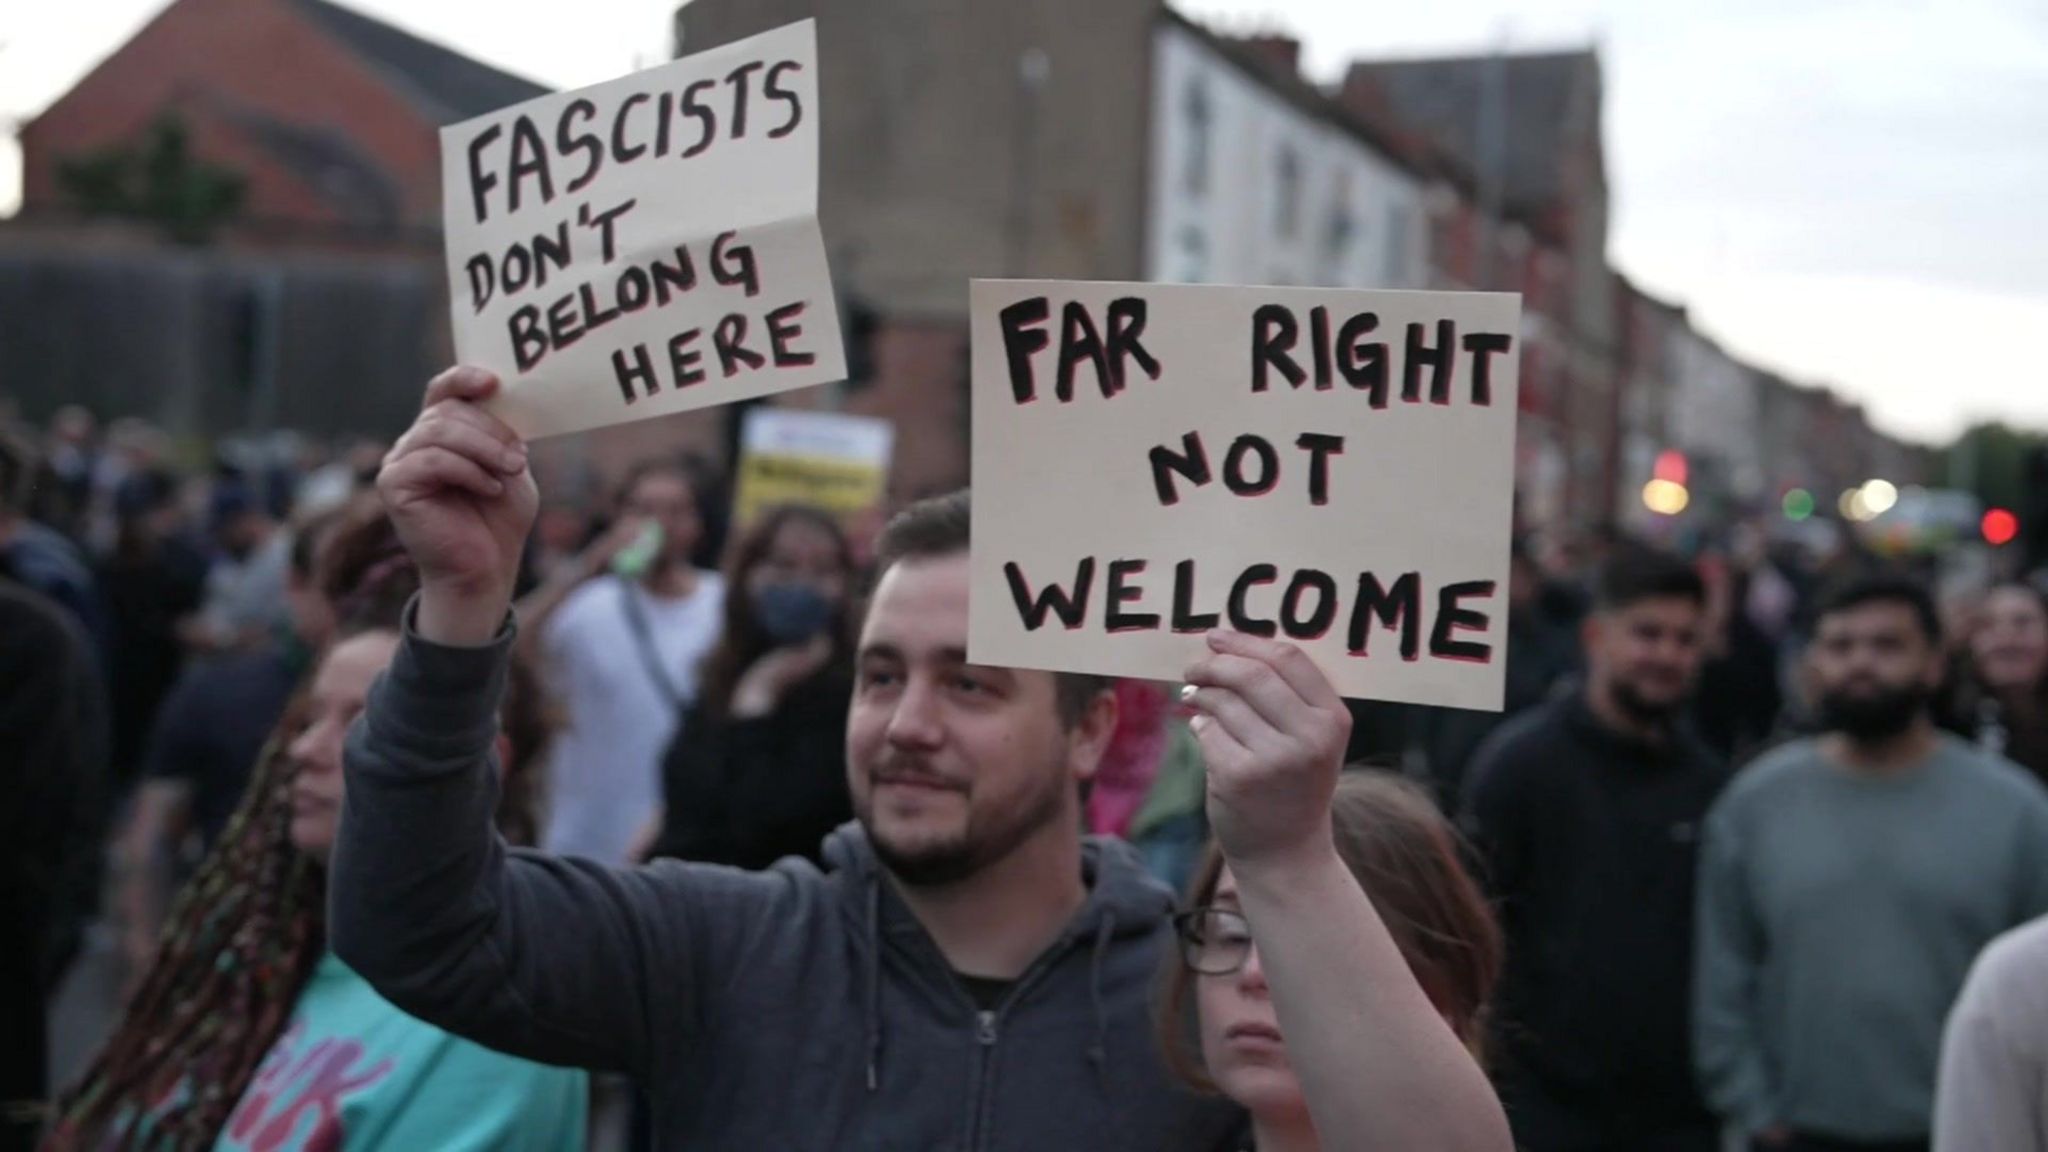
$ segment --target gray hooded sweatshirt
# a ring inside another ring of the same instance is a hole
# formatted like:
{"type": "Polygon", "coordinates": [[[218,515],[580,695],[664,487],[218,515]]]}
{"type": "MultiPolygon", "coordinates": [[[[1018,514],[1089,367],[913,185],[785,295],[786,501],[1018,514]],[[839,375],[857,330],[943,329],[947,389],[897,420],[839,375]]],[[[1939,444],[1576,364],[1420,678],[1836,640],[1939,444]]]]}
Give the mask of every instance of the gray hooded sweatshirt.
{"type": "Polygon", "coordinates": [[[452,649],[422,640],[410,630],[348,739],[346,801],[330,879],[330,934],[334,951],[398,1007],[443,1029],[526,1059],[628,1073],[648,1090],[659,1148],[770,1151],[813,1149],[1209,1152],[1241,1145],[1242,1115],[1177,1087],[1162,1068],[1148,1019],[1155,980],[1170,947],[1169,894],[1152,883],[1123,845],[1090,841],[1080,862],[1089,888],[1084,908],[992,1011],[979,1011],[877,863],[861,829],[849,824],[827,840],[827,871],[792,859],[759,874],[669,861],[631,870],[506,848],[493,830],[495,714],[506,676],[511,628],[489,649],[452,649]]]}

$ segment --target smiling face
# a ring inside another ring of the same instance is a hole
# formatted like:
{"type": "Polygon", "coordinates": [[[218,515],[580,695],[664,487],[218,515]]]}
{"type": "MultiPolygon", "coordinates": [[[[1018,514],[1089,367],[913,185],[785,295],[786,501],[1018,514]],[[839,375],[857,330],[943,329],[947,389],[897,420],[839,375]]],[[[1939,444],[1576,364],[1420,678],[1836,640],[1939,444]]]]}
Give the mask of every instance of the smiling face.
{"type": "Polygon", "coordinates": [[[902,884],[937,885],[967,879],[1040,835],[1079,836],[1078,782],[1092,774],[1114,722],[1114,707],[1096,708],[1070,728],[1060,719],[1052,673],[975,665],[967,662],[968,556],[962,554],[901,560],[889,568],[876,587],[861,636],[854,696],[847,719],[848,782],[857,814],[878,856],[902,884]]]}
{"type": "Polygon", "coordinates": [[[288,746],[294,772],[290,834],[295,847],[325,865],[334,845],[343,794],[343,747],[348,727],[364,707],[371,685],[393,659],[399,640],[397,633],[373,630],[336,643],[321,663],[305,703],[305,726],[288,746]]]}
{"type": "Polygon", "coordinates": [[[2042,598],[2023,588],[2003,587],[1987,596],[1977,615],[1971,635],[1971,654],[1978,673],[1987,687],[2000,694],[2017,694],[2032,691],[2048,673],[2048,609],[2044,609],[2042,598]]]}
{"type": "MultiPolygon", "coordinates": [[[[1233,937],[1244,925],[1225,918],[1209,930],[1222,933],[1212,946],[1227,951],[1245,950],[1243,964],[1233,974],[1196,976],[1195,996],[1203,1066],[1219,1090],[1261,1120],[1306,1115],[1306,1103],[1288,1058],[1256,946],[1233,937]]],[[[1227,866],[1221,873],[1209,905],[1232,913],[1240,909],[1235,880],[1227,866]]]]}

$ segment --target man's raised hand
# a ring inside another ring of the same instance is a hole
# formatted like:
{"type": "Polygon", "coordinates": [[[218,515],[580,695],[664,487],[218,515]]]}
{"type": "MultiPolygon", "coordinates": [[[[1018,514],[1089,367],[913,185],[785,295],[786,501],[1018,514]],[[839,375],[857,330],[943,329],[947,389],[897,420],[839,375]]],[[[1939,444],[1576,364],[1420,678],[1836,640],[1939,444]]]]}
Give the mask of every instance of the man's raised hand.
{"type": "Polygon", "coordinates": [[[420,571],[422,590],[417,626],[422,636],[438,643],[475,646],[489,642],[500,627],[511,600],[525,541],[535,517],[538,498],[523,442],[513,430],[478,405],[497,391],[499,379],[485,370],[465,366],[448,369],[429,383],[419,417],[387,454],[376,485],[400,539],[420,571]]]}
{"type": "Polygon", "coordinates": [[[1330,804],[1349,739],[1350,714],[1326,678],[1307,655],[1291,644],[1220,630],[1209,635],[1210,654],[1190,665],[1186,682],[1195,689],[1187,700],[1196,713],[1192,726],[1207,763],[1208,808],[1214,835],[1234,868],[1301,858],[1303,854],[1329,850],[1331,843],[1330,804]]]}

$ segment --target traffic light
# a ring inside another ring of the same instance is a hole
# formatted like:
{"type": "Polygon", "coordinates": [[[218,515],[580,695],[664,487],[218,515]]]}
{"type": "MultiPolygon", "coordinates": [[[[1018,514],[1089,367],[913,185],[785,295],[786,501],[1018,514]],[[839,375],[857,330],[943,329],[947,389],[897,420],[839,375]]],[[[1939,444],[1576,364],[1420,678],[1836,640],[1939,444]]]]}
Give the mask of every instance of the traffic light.
{"type": "Polygon", "coordinates": [[[2009,510],[2002,508],[1992,508],[1984,513],[1980,522],[1981,533],[1985,541],[1992,546],[2002,546],[2009,543],[2019,534],[2019,519],[2009,510]]]}

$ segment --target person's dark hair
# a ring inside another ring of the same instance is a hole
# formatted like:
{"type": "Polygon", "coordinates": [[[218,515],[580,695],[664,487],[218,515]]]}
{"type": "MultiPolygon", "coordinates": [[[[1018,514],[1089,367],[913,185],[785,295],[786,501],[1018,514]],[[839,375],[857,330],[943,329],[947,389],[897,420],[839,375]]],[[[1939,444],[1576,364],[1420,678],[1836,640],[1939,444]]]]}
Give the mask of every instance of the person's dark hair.
{"type": "MultiPolygon", "coordinates": [[[[120,1142],[141,1114],[151,1116],[151,1148],[179,1152],[210,1150],[284,1025],[325,949],[325,874],[318,862],[295,849],[290,837],[294,767],[287,749],[305,722],[305,698],[299,694],[264,747],[240,804],[214,847],[173,904],[153,964],[113,1034],[82,1077],[58,1099],[47,1150],[81,1152],[120,1142]]],[[[388,563],[397,535],[372,498],[344,509],[317,555],[318,587],[336,601],[342,636],[397,630],[417,572],[388,563]]],[[[514,751],[505,767],[498,824],[509,840],[531,842],[537,758],[554,726],[536,675],[515,663],[500,719],[514,751]]]]}
{"type": "Polygon", "coordinates": [[[739,537],[726,566],[726,593],[720,638],[705,658],[698,703],[709,715],[724,718],[740,680],[759,658],[776,646],[759,622],[746,586],[754,570],[767,559],[777,536],[789,524],[806,524],[825,532],[834,543],[838,567],[847,584],[847,592],[828,627],[834,650],[825,669],[844,669],[850,662],[849,611],[855,569],[850,545],[838,522],[829,514],[812,506],[784,505],[767,510],[739,537]]]}
{"type": "MultiPolygon", "coordinates": [[[[1422,788],[1389,770],[1352,767],[1343,774],[1332,800],[1331,819],[1338,854],[1366,893],[1421,988],[1474,1057],[1484,1061],[1488,1009],[1503,963],[1503,936],[1496,916],[1466,864],[1467,850],[1462,838],[1422,788]]],[[[1177,952],[1169,960],[1155,1017],[1161,1051],[1174,1075],[1192,1087],[1211,1092],[1216,1088],[1202,1065],[1198,1035],[1194,1030],[1194,981],[1204,978],[1187,969],[1177,952]]],[[[1226,861],[1212,841],[1194,873],[1188,896],[1189,908],[1212,902],[1226,861]]]]}
{"type": "MultiPolygon", "coordinates": [[[[947,558],[968,552],[971,541],[971,493],[967,488],[911,503],[888,521],[876,540],[873,572],[877,581],[899,562],[947,558]]],[[[1098,696],[1111,689],[1111,678],[1092,674],[1056,672],[1057,705],[1062,722],[1070,728],[1079,723],[1098,696]]]]}
{"type": "Polygon", "coordinates": [[[341,524],[346,513],[346,505],[321,509],[298,518],[292,525],[288,556],[289,569],[293,577],[302,582],[311,582],[317,578],[317,563],[328,538],[341,524]]]}
{"type": "Polygon", "coordinates": [[[1813,618],[1815,631],[1827,617],[1870,604],[1889,603],[1905,606],[1911,611],[1923,635],[1930,643],[1939,646],[1942,638],[1942,625],[1937,605],[1926,584],[1905,573],[1893,569],[1879,568],[1849,574],[1824,588],[1817,600],[1813,618]]]}
{"type": "Polygon", "coordinates": [[[400,541],[377,495],[363,492],[343,506],[312,557],[314,578],[319,592],[333,607],[340,635],[360,632],[388,620],[395,629],[407,602],[419,588],[419,571],[400,541]]]}
{"type": "Polygon", "coordinates": [[[1624,545],[1603,563],[1595,581],[1594,604],[1595,611],[1615,611],[1651,599],[1682,598],[1699,605],[1706,603],[1706,587],[1703,579],[1695,567],[1676,555],[1642,545],[1624,545]]]}

